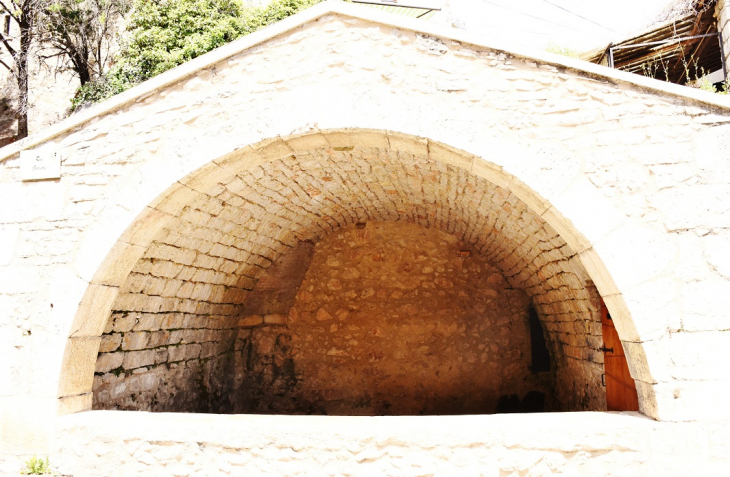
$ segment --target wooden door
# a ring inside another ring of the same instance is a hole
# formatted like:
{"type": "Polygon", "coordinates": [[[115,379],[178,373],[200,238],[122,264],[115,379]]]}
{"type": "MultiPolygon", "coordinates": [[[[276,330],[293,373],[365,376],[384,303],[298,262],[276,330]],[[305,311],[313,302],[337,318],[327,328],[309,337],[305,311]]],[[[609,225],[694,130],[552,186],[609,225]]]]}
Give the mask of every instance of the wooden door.
{"type": "Polygon", "coordinates": [[[625,355],[622,346],[610,315],[605,305],[601,299],[601,312],[602,328],[604,344],[605,379],[607,411],[639,411],[637,392],[634,381],[630,374],[625,355]]]}

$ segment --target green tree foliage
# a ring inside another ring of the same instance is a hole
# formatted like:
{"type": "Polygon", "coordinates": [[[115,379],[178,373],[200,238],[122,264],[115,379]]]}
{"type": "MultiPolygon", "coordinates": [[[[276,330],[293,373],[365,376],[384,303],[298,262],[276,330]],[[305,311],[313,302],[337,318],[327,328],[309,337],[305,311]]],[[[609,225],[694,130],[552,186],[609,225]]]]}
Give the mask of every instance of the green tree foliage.
{"type": "Polygon", "coordinates": [[[126,40],[112,67],[106,75],[81,87],[72,102],[72,110],[84,104],[100,101],[128,89],[137,84],[240,37],[292,15],[321,1],[317,0],[276,0],[264,6],[245,6],[238,0],[137,0],[128,24],[126,40]]]}
{"type": "Polygon", "coordinates": [[[61,57],[63,62],[59,70],[71,70],[79,79],[82,86],[91,81],[102,76],[109,62],[116,27],[121,18],[130,10],[131,0],[49,0],[42,21],[44,29],[41,40],[51,53],[44,58],[61,57]]]}

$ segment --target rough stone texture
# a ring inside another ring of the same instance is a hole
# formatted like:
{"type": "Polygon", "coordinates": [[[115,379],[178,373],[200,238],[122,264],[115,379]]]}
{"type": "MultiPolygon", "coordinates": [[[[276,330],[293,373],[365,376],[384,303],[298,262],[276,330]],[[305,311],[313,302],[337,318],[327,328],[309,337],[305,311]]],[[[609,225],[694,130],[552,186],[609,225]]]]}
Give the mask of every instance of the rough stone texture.
{"type": "Polygon", "coordinates": [[[229,475],[305,475],[399,476],[446,475],[500,477],[560,475],[616,475],[632,477],[697,475],[719,477],[727,474],[728,458],[724,445],[728,438],[728,429],[715,424],[702,431],[693,425],[655,422],[635,414],[592,413],[473,416],[368,417],[300,416],[226,416],[105,412],[93,411],[59,418],[58,440],[51,455],[51,462],[66,475],[133,475],[146,476],[229,475]]]}
{"type": "Polygon", "coordinates": [[[459,253],[468,250],[456,237],[412,224],[370,222],[362,229],[350,226],[318,241],[315,254],[285,326],[264,327],[253,330],[245,392],[250,393],[245,411],[264,413],[307,413],[373,415],[495,413],[500,396],[516,395],[521,399],[531,391],[549,395],[547,374],[536,376],[530,372],[530,339],[527,319],[528,298],[524,292],[510,288],[500,271],[479,255],[464,255],[459,253]]]}
{"type": "MultiPolygon", "coordinates": [[[[582,264],[612,313],[621,339],[632,344],[628,358],[645,414],[666,421],[716,421],[730,418],[724,351],[729,348],[727,293],[707,299],[707,289],[726,290],[728,279],[722,252],[730,225],[730,186],[726,160],[730,100],[560,57],[498,50],[464,34],[350,5],[324,4],[192,61],[106,103],[67,119],[43,135],[0,149],[0,200],[9,205],[0,209],[0,343],[5,363],[0,371],[1,442],[4,452],[32,453],[48,447],[55,414],[89,409],[96,355],[77,343],[100,341],[117,292],[158,233],[196,206],[199,191],[216,198],[228,175],[264,174],[256,166],[312,150],[374,148],[421,156],[508,189],[552,228],[543,235],[549,243],[558,233],[582,264]],[[17,150],[23,148],[57,149],[64,155],[61,180],[21,183],[17,150]],[[79,355],[64,355],[64,348],[84,350],[79,355]]],[[[320,207],[317,197],[291,191],[286,203],[320,207]]],[[[563,305],[544,303],[541,316],[546,326],[563,305]]],[[[359,203],[346,203],[342,207],[355,223],[359,203]]],[[[546,266],[547,276],[537,273],[537,284],[545,283],[555,268],[546,266]]],[[[500,268],[510,257],[490,257],[500,268]]],[[[592,298],[580,296],[575,303],[594,304],[592,298]]],[[[566,343],[566,351],[589,349],[566,343]]],[[[215,285],[205,282],[199,290],[206,293],[215,285]]],[[[282,254],[270,248],[269,261],[282,254]]],[[[405,213],[417,214],[407,201],[405,213]]],[[[697,433],[710,424],[696,423],[697,433]]],[[[317,222],[328,228],[324,214],[317,222]]]]}
{"type": "Polygon", "coordinates": [[[290,310],[311,260],[315,245],[309,241],[301,241],[268,268],[266,273],[258,280],[246,299],[244,308],[241,313],[245,315],[253,314],[270,315],[282,314],[286,315],[290,310]]]}

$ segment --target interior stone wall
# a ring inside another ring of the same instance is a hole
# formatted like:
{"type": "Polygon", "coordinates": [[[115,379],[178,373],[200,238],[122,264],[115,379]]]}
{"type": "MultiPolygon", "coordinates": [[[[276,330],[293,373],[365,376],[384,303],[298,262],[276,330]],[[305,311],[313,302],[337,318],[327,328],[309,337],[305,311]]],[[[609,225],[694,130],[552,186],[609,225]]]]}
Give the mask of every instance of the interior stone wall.
{"type": "MultiPolygon", "coordinates": [[[[340,230],[365,222],[394,222],[415,224],[449,234],[499,269],[511,288],[524,291],[541,319],[553,363],[551,381],[556,410],[605,410],[605,393],[601,383],[603,360],[598,295],[575,253],[553,229],[509,191],[455,167],[415,154],[382,148],[324,146],[264,164],[255,169],[221,181],[209,193],[195,192],[185,209],[160,232],[121,288],[102,340],[94,385],[94,407],[108,408],[226,412],[248,406],[240,390],[252,347],[245,345],[260,334],[248,335],[252,326],[282,324],[306,267],[274,267],[304,244],[320,242],[340,230]]],[[[300,303],[293,310],[308,312],[300,303]]],[[[431,294],[440,290],[423,288],[431,294]]]]}
{"type": "Polygon", "coordinates": [[[549,396],[547,373],[532,374],[528,317],[529,298],[524,291],[512,289],[499,269],[454,236],[413,224],[392,222],[372,222],[338,230],[317,243],[313,258],[285,325],[258,327],[252,331],[250,359],[244,392],[249,393],[247,412],[274,413],[278,412],[346,415],[488,414],[508,410],[504,399],[514,394],[521,400],[532,391],[532,399],[549,396]]]}

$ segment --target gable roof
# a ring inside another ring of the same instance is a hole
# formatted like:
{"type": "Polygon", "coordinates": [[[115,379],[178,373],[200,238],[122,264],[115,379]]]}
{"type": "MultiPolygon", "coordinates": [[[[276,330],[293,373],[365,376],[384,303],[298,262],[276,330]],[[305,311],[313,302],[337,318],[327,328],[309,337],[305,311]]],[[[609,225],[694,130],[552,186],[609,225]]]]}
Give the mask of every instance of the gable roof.
{"type": "Polygon", "coordinates": [[[571,70],[588,76],[621,82],[662,93],[730,110],[730,98],[709,93],[612,69],[576,59],[539,50],[485,42],[480,36],[461,30],[335,0],[329,0],[234,41],[159,75],[105,101],[73,115],[42,131],[0,149],[0,161],[10,158],[21,151],[41,144],[97,118],[113,112],[128,104],[141,101],[157,91],[191,77],[201,71],[214,66],[236,55],[265,42],[293,31],[306,24],[331,15],[338,15],[411,31],[421,34],[459,42],[481,48],[504,53],[509,55],[571,70]]]}

